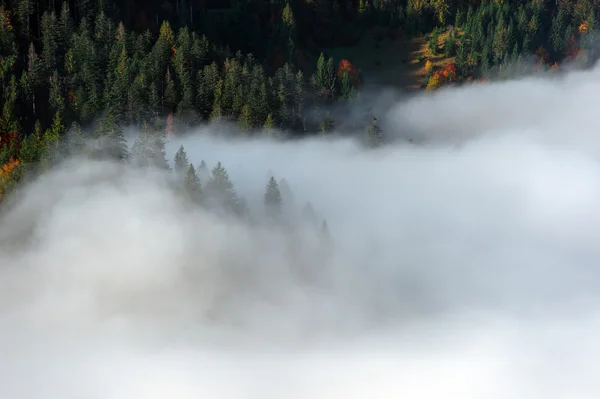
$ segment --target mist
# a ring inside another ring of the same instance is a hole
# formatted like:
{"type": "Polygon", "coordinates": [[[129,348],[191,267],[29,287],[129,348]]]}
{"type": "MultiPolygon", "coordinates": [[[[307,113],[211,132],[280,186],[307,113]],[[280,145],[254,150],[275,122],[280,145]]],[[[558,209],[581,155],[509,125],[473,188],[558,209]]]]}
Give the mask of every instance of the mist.
{"type": "Polygon", "coordinates": [[[0,396],[13,399],[56,398],[346,398],[470,398],[585,399],[600,396],[600,342],[600,273],[598,269],[600,230],[600,141],[597,130],[595,93],[600,89],[600,68],[556,77],[546,76],[450,89],[400,100],[381,116],[389,136],[414,138],[418,145],[402,140],[381,149],[366,151],[356,139],[335,136],[291,142],[223,139],[210,134],[209,126],[169,140],[167,151],[169,161],[181,144],[196,168],[203,159],[211,169],[220,160],[254,215],[260,215],[269,173],[288,182],[294,199],[283,203],[292,222],[286,226],[252,223],[186,204],[173,188],[172,174],[74,157],[24,187],[3,210],[0,221],[0,396]],[[331,244],[324,247],[317,230],[301,221],[300,209],[308,200],[330,228],[331,244]]]}

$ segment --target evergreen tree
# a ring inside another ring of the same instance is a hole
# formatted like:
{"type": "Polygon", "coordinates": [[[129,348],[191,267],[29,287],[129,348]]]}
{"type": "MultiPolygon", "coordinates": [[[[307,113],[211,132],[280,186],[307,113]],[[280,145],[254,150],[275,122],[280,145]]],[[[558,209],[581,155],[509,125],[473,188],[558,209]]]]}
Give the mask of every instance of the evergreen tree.
{"type": "Polygon", "coordinates": [[[208,169],[208,167],[205,161],[203,160],[201,160],[201,162],[198,168],[198,172],[201,179],[202,180],[208,180],[209,176],[210,178],[211,173],[208,169]]]}
{"type": "Polygon", "coordinates": [[[193,201],[197,202],[201,201],[202,191],[200,180],[197,175],[193,164],[189,164],[189,165],[185,174],[184,186],[184,190],[187,196],[193,201]]]}
{"type": "Polygon", "coordinates": [[[248,132],[252,127],[252,118],[250,108],[248,105],[244,105],[241,111],[240,117],[239,117],[238,121],[238,125],[241,131],[246,132],[248,132]]]}
{"type": "Polygon", "coordinates": [[[349,76],[348,71],[344,71],[342,75],[342,78],[340,84],[340,93],[342,98],[345,99],[349,99],[355,96],[355,90],[349,76]]]}
{"type": "Polygon", "coordinates": [[[264,201],[266,214],[268,218],[273,219],[279,219],[281,216],[283,203],[281,193],[279,189],[279,185],[272,175],[267,184],[266,191],[264,197],[264,201]]]}
{"type": "Polygon", "coordinates": [[[170,169],[166,156],[164,136],[161,131],[150,127],[148,123],[145,122],[139,134],[134,143],[132,150],[132,160],[137,166],[146,167],[154,167],[159,169],[168,170],[170,169]]]}
{"type": "MultiPolygon", "coordinates": [[[[189,172],[189,168],[190,164],[183,146],[182,144],[175,155],[174,160],[174,167],[175,173],[179,176],[183,176],[184,173],[189,172]]],[[[195,169],[194,172],[195,175],[195,169]]]]}
{"type": "Polygon", "coordinates": [[[494,56],[494,60],[497,65],[502,62],[504,56],[507,52],[509,47],[509,42],[508,29],[504,20],[500,19],[496,27],[493,39],[493,44],[492,44],[494,56]]]}
{"type": "Polygon", "coordinates": [[[219,161],[216,166],[212,170],[212,175],[206,185],[206,192],[213,202],[213,203],[233,212],[238,213],[241,211],[237,194],[226,170],[222,164],[219,161]]]}
{"type": "Polygon", "coordinates": [[[96,136],[98,140],[99,147],[95,153],[95,155],[103,158],[107,157],[109,158],[123,161],[129,159],[129,153],[126,140],[121,127],[115,120],[112,114],[108,113],[99,123],[99,128],[96,132],[96,136]]]}

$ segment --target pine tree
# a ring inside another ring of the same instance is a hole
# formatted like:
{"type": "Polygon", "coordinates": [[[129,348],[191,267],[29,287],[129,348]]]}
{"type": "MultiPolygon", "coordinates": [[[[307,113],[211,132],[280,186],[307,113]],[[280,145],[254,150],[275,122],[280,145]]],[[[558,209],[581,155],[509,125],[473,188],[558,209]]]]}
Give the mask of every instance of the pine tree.
{"type": "Polygon", "coordinates": [[[504,20],[505,19],[500,19],[496,27],[493,39],[492,49],[493,47],[494,59],[495,63],[499,64],[508,50],[509,40],[508,33],[508,29],[504,20]]]}
{"type": "Polygon", "coordinates": [[[266,191],[264,197],[265,211],[268,218],[273,219],[279,219],[281,216],[283,203],[281,193],[279,189],[279,185],[272,175],[267,184],[266,191]]]}
{"type": "Polygon", "coordinates": [[[336,77],[334,63],[331,57],[326,61],[323,53],[321,53],[317,61],[316,73],[311,78],[312,83],[315,90],[320,97],[326,99],[332,99],[335,94],[335,89],[336,77]]]}
{"type": "Polygon", "coordinates": [[[166,156],[164,134],[160,130],[152,128],[145,122],[139,135],[135,141],[132,150],[132,160],[137,166],[146,167],[154,167],[159,169],[170,170],[170,169],[166,156]]]}
{"type": "Polygon", "coordinates": [[[211,173],[208,169],[208,167],[205,161],[203,160],[201,160],[201,162],[198,168],[198,170],[199,176],[201,180],[207,180],[210,178],[211,174],[211,173]]]}
{"type": "Polygon", "coordinates": [[[226,170],[222,164],[219,161],[216,166],[212,170],[212,175],[206,185],[206,192],[216,205],[220,205],[226,209],[239,214],[240,210],[238,196],[226,170]]]}
{"type": "Polygon", "coordinates": [[[77,122],[73,122],[70,129],[67,133],[66,141],[68,154],[72,156],[79,156],[84,155],[86,147],[85,139],[83,133],[81,126],[77,122]]]}
{"type": "Polygon", "coordinates": [[[344,71],[342,75],[342,78],[340,84],[340,93],[342,98],[347,100],[348,99],[352,98],[355,94],[355,90],[350,79],[348,71],[344,71]]]}
{"type": "Polygon", "coordinates": [[[250,131],[252,127],[252,119],[250,107],[247,104],[242,107],[241,113],[238,120],[238,125],[241,131],[246,132],[250,131]]]}
{"type": "Polygon", "coordinates": [[[193,164],[189,164],[189,165],[185,174],[184,186],[184,190],[186,194],[192,201],[199,202],[201,199],[202,193],[202,189],[201,185],[200,180],[197,175],[193,164]]]}
{"type": "Polygon", "coordinates": [[[112,114],[110,113],[99,122],[99,128],[96,132],[96,136],[99,140],[99,148],[95,155],[103,158],[107,157],[113,159],[124,161],[129,158],[129,153],[126,140],[121,127],[115,120],[112,114]]]}
{"type": "Polygon", "coordinates": [[[168,67],[165,77],[165,88],[164,92],[163,105],[164,109],[168,112],[172,112],[175,108],[178,101],[177,98],[177,92],[173,78],[169,68],[168,67]]]}
{"type": "Polygon", "coordinates": [[[182,175],[188,171],[190,164],[183,146],[182,144],[175,155],[174,160],[174,167],[175,173],[179,176],[184,176],[182,175]]]}

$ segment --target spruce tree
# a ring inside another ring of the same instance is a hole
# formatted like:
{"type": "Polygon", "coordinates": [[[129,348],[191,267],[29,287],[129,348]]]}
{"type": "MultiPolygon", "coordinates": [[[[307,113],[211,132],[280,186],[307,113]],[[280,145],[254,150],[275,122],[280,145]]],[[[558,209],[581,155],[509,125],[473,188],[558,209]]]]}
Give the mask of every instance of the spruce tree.
{"type": "Polygon", "coordinates": [[[266,191],[264,197],[265,212],[267,217],[271,219],[279,219],[281,216],[283,203],[281,193],[279,189],[279,185],[272,175],[267,184],[266,191]]]}
{"type": "Polygon", "coordinates": [[[241,131],[246,132],[250,131],[252,127],[252,119],[250,107],[247,104],[242,107],[241,113],[238,120],[238,125],[241,131]]]}
{"type": "Polygon", "coordinates": [[[174,160],[174,170],[178,176],[183,176],[184,173],[189,172],[190,166],[191,166],[189,162],[183,145],[181,145],[175,155],[174,160]]]}
{"type": "Polygon", "coordinates": [[[200,179],[197,175],[193,164],[189,164],[189,165],[185,174],[184,186],[184,190],[187,196],[193,201],[198,202],[201,200],[202,190],[200,179]]]}
{"type": "Polygon", "coordinates": [[[240,211],[238,196],[226,170],[222,164],[219,161],[216,166],[212,170],[212,175],[206,185],[206,193],[216,204],[236,213],[240,211]]]}
{"type": "Polygon", "coordinates": [[[205,161],[203,160],[202,159],[198,168],[198,173],[201,180],[207,180],[210,178],[211,174],[205,161]]]}
{"type": "Polygon", "coordinates": [[[115,120],[112,114],[110,113],[99,122],[99,128],[96,132],[96,137],[98,137],[100,147],[96,153],[96,155],[102,158],[107,157],[114,159],[123,161],[128,159],[129,153],[126,140],[121,127],[115,120]]]}
{"type": "Polygon", "coordinates": [[[137,166],[148,167],[153,167],[165,170],[169,170],[170,168],[166,156],[164,134],[160,130],[150,127],[148,123],[145,122],[138,137],[135,141],[132,150],[132,160],[137,166]]]}

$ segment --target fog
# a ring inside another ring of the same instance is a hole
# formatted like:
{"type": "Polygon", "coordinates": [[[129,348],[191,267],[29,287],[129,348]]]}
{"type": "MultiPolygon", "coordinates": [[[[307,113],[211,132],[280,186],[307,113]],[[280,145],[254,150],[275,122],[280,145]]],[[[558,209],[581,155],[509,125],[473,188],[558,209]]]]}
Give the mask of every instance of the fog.
{"type": "Polygon", "coordinates": [[[172,187],[173,175],[98,161],[72,159],[23,188],[3,211],[0,221],[0,397],[13,399],[238,398],[339,398],[586,399],[600,396],[600,270],[600,139],[598,135],[596,93],[600,92],[600,70],[451,89],[401,100],[380,118],[397,143],[369,152],[351,138],[322,138],[291,142],[221,139],[205,127],[182,137],[171,137],[166,149],[170,160],[181,144],[196,168],[203,159],[211,168],[220,160],[254,215],[260,215],[268,174],[287,181],[294,197],[285,204],[290,223],[283,226],[247,222],[188,205],[172,187]],[[300,209],[308,200],[328,223],[332,243],[324,245],[317,229],[299,221],[300,209]],[[422,144],[407,143],[408,136],[422,144]]]}

